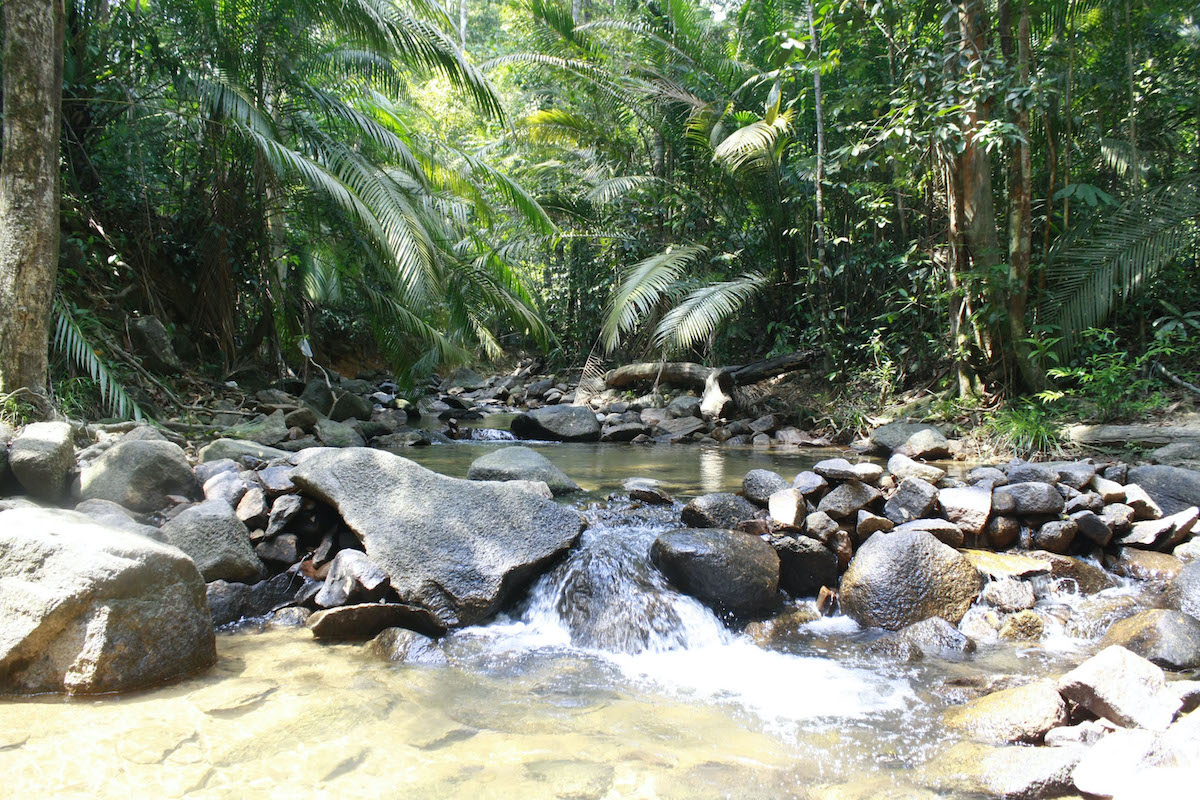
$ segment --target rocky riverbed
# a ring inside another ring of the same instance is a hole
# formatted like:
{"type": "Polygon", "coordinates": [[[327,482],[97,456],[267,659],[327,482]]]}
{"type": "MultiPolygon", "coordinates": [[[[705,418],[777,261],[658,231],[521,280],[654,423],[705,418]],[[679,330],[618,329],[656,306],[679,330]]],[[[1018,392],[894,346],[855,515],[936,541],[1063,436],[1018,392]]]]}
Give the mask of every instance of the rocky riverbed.
{"type": "MultiPolygon", "coordinates": [[[[620,489],[597,496],[556,465],[553,448],[447,446],[462,455],[465,479],[446,476],[394,453],[378,436],[341,446],[275,447],[310,435],[271,439],[306,409],[316,430],[331,419],[300,402],[269,438],[182,442],[176,434],[143,426],[71,426],[68,422],[0,431],[0,690],[9,695],[93,694],[199,681],[221,650],[215,630],[267,621],[328,643],[361,643],[363,656],[430,670],[491,670],[474,644],[535,641],[527,651],[557,662],[562,649],[619,666],[630,680],[697,686],[688,673],[709,656],[778,654],[761,675],[722,679],[720,693],[749,696],[741,684],[795,669],[816,648],[831,669],[882,669],[907,678],[885,687],[851,672],[829,692],[845,694],[845,709],[805,692],[791,703],[785,686],[776,692],[792,719],[856,717],[846,712],[866,701],[869,717],[904,709],[928,727],[920,746],[896,758],[912,773],[888,777],[919,797],[924,790],[957,796],[1131,795],[1145,785],[1170,786],[1200,766],[1200,473],[1161,465],[1022,461],[967,469],[939,459],[954,448],[935,428],[908,424],[877,429],[874,444],[890,454],[877,460],[830,455],[786,474],[771,469],[746,470],[736,491],[676,494],[670,482],[639,470],[620,489]],[[931,670],[938,677],[914,690],[912,670],[931,670]]],[[[607,415],[577,405],[530,411],[514,419],[513,431],[578,441],[582,429],[604,429],[607,415]]],[[[0,752],[25,746],[20,732],[7,732],[0,752]]],[[[771,702],[746,706],[771,719],[771,702]]]]}

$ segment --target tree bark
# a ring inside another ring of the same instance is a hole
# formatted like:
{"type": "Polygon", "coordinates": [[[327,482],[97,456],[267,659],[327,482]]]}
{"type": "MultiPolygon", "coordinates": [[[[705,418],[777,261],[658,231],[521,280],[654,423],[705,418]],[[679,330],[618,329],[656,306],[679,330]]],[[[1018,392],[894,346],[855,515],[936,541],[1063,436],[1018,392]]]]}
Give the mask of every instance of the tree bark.
{"type": "Polygon", "coordinates": [[[0,393],[10,393],[21,387],[44,396],[48,385],[48,336],[59,249],[59,167],[64,21],[63,0],[6,0],[4,7],[3,85],[4,101],[3,161],[0,165],[0,393]]]}
{"type": "MultiPolygon", "coordinates": [[[[1032,166],[1030,144],[1030,114],[1022,100],[1012,110],[1012,119],[1021,136],[1009,160],[1008,188],[1009,192],[1009,282],[1007,304],[1009,349],[1018,372],[1027,388],[1043,389],[1044,377],[1032,360],[1025,318],[1028,298],[1032,229],[1032,166]]],[[[1019,85],[1028,86],[1030,78],[1030,31],[1027,0],[1022,0],[1016,42],[1012,36],[1010,0],[999,0],[999,24],[1002,49],[1006,62],[1015,69],[1019,85]]]]}

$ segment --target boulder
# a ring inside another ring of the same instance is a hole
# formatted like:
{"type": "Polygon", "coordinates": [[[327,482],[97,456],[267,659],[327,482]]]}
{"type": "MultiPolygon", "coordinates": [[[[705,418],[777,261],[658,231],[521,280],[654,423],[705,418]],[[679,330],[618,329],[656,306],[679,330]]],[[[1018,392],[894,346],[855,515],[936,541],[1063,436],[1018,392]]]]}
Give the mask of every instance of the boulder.
{"type": "Polygon", "coordinates": [[[779,586],[790,595],[801,597],[816,596],[823,587],[836,587],[839,567],[837,555],[818,540],[807,536],[776,533],[768,538],[779,559],[779,586]]]}
{"type": "Polygon", "coordinates": [[[629,499],[653,505],[670,505],[674,500],[662,486],[660,482],[654,479],[642,478],[630,478],[623,482],[622,488],[630,494],[629,499]]]}
{"type": "Polygon", "coordinates": [[[178,374],[184,370],[184,365],[173,347],[170,336],[161,322],[152,315],[128,319],[127,327],[133,351],[139,356],[144,366],[152,372],[167,374],[178,374]]]}
{"type": "Polygon", "coordinates": [[[360,448],[366,443],[356,427],[351,422],[341,422],[330,419],[324,419],[317,422],[314,428],[316,436],[324,446],[334,448],[360,448]]]}
{"type": "Polygon", "coordinates": [[[329,412],[329,416],[333,421],[342,422],[353,419],[364,421],[370,421],[374,411],[372,402],[357,394],[347,391],[337,393],[334,403],[329,412]]]}
{"type": "Polygon", "coordinates": [[[818,505],[818,511],[823,511],[833,518],[841,519],[855,515],[859,510],[872,504],[881,497],[880,491],[874,487],[858,480],[848,480],[838,486],[822,498],[818,505]]]}
{"type": "Polygon", "coordinates": [[[396,627],[385,629],[367,644],[368,650],[374,655],[385,660],[399,663],[427,665],[440,665],[447,664],[448,660],[445,652],[437,640],[414,631],[396,627]]]}
{"type": "Polygon", "coordinates": [[[297,591],[303,583],[303,578],[285,572],[254,584],[249,584],[219,580],[207,584],[207,600],[213,626],[223,626],[247,618],[261,617],[292,604],[297,591]]]}
{"type": "Polygon", "coordinates": [[[738,523],[755,517],[759,509],[744,498],[732,493],[712,493],[695,498],[684,507],[681,513],[681,519],[687,525],[694,528],[719,528],[730,529],[736,527],[738,523]]]}
{"type": "Polygon", "coordinates": [[[206,500],[220,500],[228,504],[232,507],[236,507],[251,486],[236,472],[222,472],[209,479],[203,486],[203,495],[206,500]]]}
{"type": "Polygon", "coordinates": [[[771,495],[779,491],[790,489],[791,485],[781,476],[777,473],[766,469],[754,469],[747,472],[743,479],[742,486],[742,493],[745,498],[761,507],[767,506],[771,495]]]}
{"type": "Polygon", "coordinates": [[[977,536],[984,532],[991,510],[991,491],[985,487],[975,486],[943,489],[938,492],[937,501],[948,520],[954,523],[966,534],[977,536]]]}
{"type": "Polygon", "coordinates": [[[972,485],[989,484],[992,488],[1004,485],[1009,482],[1008,476],[1001,470],[994,467],[978,467],[970,471],[966,477],[966,483],[972,485]]]}
{"type": "Polygon", "coordinates": [[[506,483],[459,480],[434,473],[406,459],[385,452],[363,448],[313,451],[293,472],[293,481],[305,493],[333,506],[363,543],[370,559],[383,568],[402,602],[426,608],[442,627],[468,626],[485,620],[576,541],[584,524],[578,513],[528,490],[506,483]]]}
{"type": "Polygon", "coordinates": [[[768,499],[768,514],[772,523],[783,528],[803,529],[805,519],[808,514],[808,505],[803,494],[798,490],[789,488],[773,493],[768,499]]]}
{"type": "Polygon", "coordinates": [[[857,513],[855,532],[858,541],[864,540],[874,533],[890,531],[895,527],[895,523],[888,519],[865,510],[861,510],[857,513]]]}
{"type": "Polygon", "coordinates": [[[894,523],[899,524],[927,517],[936,507],[938,491],[933,485],[919,478],[909,477],[902,480],[895,493],[884,505],[884,515],[894,523]]]}
{"type": "Polygon", "coordinates": [[[374,602],[383,599],[390,585],[388,574],[370,559],[364,552],[352,549],[340,550],[330,563],[327,576],[321,589],[313,600],[322,609],[356,603],[374,602]]]}
{"type": "Polygon", "coordinates": [[[227,438],[254,442],[269,447],[279,444],[288,438],[288,426],[285,420],[285,413],[281,410],[277,410],[271,414],[240,424],[226,430],[224,434],[227,438]]]}
{"type": "Polygon", "coordinates": [[[1023,747],[990,745],[973,742],[959,742],[918,769],[916,776],[921,783],[943,792],[960,793],[953,796],[1000,798],[1007,800],[1040,800],[1069,793],[1073,789],[1072,772],[1087,750],[1082,746],[1055,747],[1023,747]]]}
{"type": "Polygon", "coordinates": [[[961,529],[953,523],[941,518],[923,518],[910,521],[893,528],[893,533],[900,533],[920,531],[927,532],[945,544],[955,548],[963,546],[964,540],[964,535],[961,529]]]}
{"type": "Polygon", "coordinates": [[[1013,612],[1033,608],[1036,602],[1036,598],[1032,585],[1026,581],[1008,578],[990,581],[983,590],[979,599],[1003,612],[1013,612]]]}
{"type": "Polygon", "coordinates": [[[1172,604],[1182,612],[1200,620],[1200,560],[1188,563],[1179,570],[1170,585],[1169,594],[1172,604]]]}
{"type": "Polygon", "coordinates": [[[468,480],[487,481],[503,481],[518,480],[543,481],[549,486],[554,495],[559,495],[579,491],[580,487],[546,457],[531,449],[521,446],[510,446],[501,448],[480,457],[471,463],[467,476],[468,480]]]}
{"type": "Polygon", "coordinates": [[[677,530],[660,535],[651,546],[650,555],[653,562],[675,586],[705,603],[735,614],[747,614],[777,605],[780,574],[780,560],[773,548],[759,537],[737,531],[705,528],[677,530]]]}
{"type": "Polygon", "coordinates": [[[1129,547],[1120,547],[1104,555],[1104,565],[1113,572],[1124,577],[1161,584],[1169,584],[1185,566],[1181,560],[1170,554],[1129,547]]]}
{"type": "Polygon", "coordinates": [[[1148,609],[1118,622],[1110,627],[1101,642],[1100,647],[1121,646],[1163,668],[1174,670],[1184,670],[1200,667],[1200,620],[1181,612],[1163,609],[1148,609]]]}
{"type": "Polygon", "coordinates": [[[101,524],[127,532],[149,537],[155,541],[166,542],[166,538],[159,529],[144,524],[129,511],[122,506],[107,500],[94,499],[82,501],[75,508],[76,512],[86,515],[93,520],[101,524]]]}
{"type": "Polygon", "coordinates": [[[1069,719],[1067,706],[1052,680],[1041,680],[1033,683],[992,693],[947,711],[943,719],[948,728],[981,741],[1000,743],[1017,743],[1040,744],[1051,729],[1068,724],[1069,719]]]}
{"type": "Polygon", "coordinates": [[[1022,516],[1045,515],[1056,515],[1063,511],[1065,503],[1063,497],[1052,484],[1037,482],[1017,482],[994,488],[993,493],[993,507],[997,513],[1022,516]]]}
{"type": "Polygon", "coordinates": [[[1011,553],[997,553],[989,551],[969,549],[961,552],[982,575],[994,581],[1000,581],[1010,578],[1024,578],[1050,574],[1052,569],[1051,563],[1043,559],[1011,553]]]}
{"type": "Polygon", "coordinates": [[[612,424],[603,426],[600,435],[600,442],[628,442],[640,436],[649,436],[652,431],[650,427],[639,422],[630,422],[612,424]]]}
{"type": "Polygon", "coordinates": [[[251,546],[249,531],[229,505],[221,500],[210,500],[189,507],[164,525],[161,530],[171,545],[178,548],[191,557],[200,573],[206,581],[224,580],[243,583],[256,581],[264,572],[264,567],[251,546]]]}
{"type": "Polygon", "coordinates": [[[920,462],[901,454],[895,453],[888,459],[887,470],[893,474],[899,481],[909,477],[917,478],[930,483],[935,484],[946,476],[946,471],[936,466],[920,462]]]}
{"type": "Polygon", "coordinates": [[[56,692],[95,694],[146,688],[202,670],[216,661],[215,638],[205,599],[205,587],[190,558],[173,547],[102,525],[79,513],[45,509],[19,509],[0,512],[0,611],[6,621],[0,632],[0,694],[56,692]]]}
{"type": "Polygon", "coordinates": [[[1168,691],[1162,669],[1123,647],[1109,646],[1060,678],[1058,688],[1063,697],[1097,715],[1126,727],[1139,727],[1155,730],[1165,730],[1183,703],[1181,699],[1168,691]]]}
{"type": "MultiPolygon", "coordinates": [[[[459,367],[448,377],[441,387],[443,392],[447,392],[452,389],[461,389],[465,391],[471,391],[483,388],[486,384],[485,380],[474,371],[466,367],[459,367]]],[[[553,381],[543,381],[546,385],[542,391],[553,386],[553,381]]]]}
{"type": "Polygon", "coordinates": [[[322,417],[328,416],[334,404],[334,399],[332,391],[327,381],[321,377],[308,382],[299,398],[300,402],[322,417]]]}
{"type": "Polygon", "coordinates": [[[414,605],[391,603],[364,603],[352,605],[341,606],[316,612],[309,617],[306,623],[314,638],[332,640],[369,640],[389,628],[399,627],[414,630],[430,636],[438,636],[444,632],[434,615],[427,609],[414,605]]]}
{"type": "Polygon", "coordinates": [[[1073,520],[1052,520],[1043,524],[1033,533],[1032,542],[1036,548],[1054,553],[1065,554],[1069,549],[1078,531],[1077,523],[1073,520]]]}
{"type": "Polygon", "coordinates": [[[871,431],[870,440],[872,444],[889,452],[899,452],[907,457],[916,459],[949,457],[950,453],[948,440],[934,427],[924,423],[896,422],[884,425],[871,431]]]}
{"type": "Polygon", "coordinates": [[[264,461],[287,458],[292,454],[283,450],[248,441],[225,438],[220,438],[199,450],[198,455],[199,461],[203,463],[213,462],[228,459],[235,461],[248,457],[264,461]]]}
{"type": "Polygon", "coordinates": [[[886,635],[900,638],[921,652],[953,657],[976,651],[976,643],[950,623],[939,617],[932,617],[908,626],[895,633],[886,635]]]}
{"type": "Polygon", "coordinates": [[[812,467],[812,471],[819,476],[829,481],[841,481],[858,480],[859,477],[854,465],[844,458],[834,458],[820,461],[812,467]]]}
{"type": "Polygon", "coordinates": [[[59,502],[66,496],[75,462],[75,455],[71,426],[64,422],[42,422],[29,424],[9,444],[9,468],[18,482],[27,493],[36,499],[48,502],[59,502]]]}
{"type": "Polygon", "coordinates": [[[980,592],[982,582],[978,572],[964,556],[926,532],[890,533],[870,537],[856,553],[842,579],[839,597],[842,610],[861,625],[896,630],[935,616],[957,625],[980,592]]]}
{"type": "Polygon", "coordinates": [[[1191,506],[1200,506],[1200,472],[1194,470],[1162,465],[1147,465],[1131,468],[1128,473],[1128,482],[1135,484],[1142,488],[1167,515],[1175,514],[1191,506]]]}
{"type": "Polygon", "coordinates": [[[1162,518],[1164,514],[1162,509],[1142,487],[1134,483],[1129,483],[1124,487],[1126,496],[1124,503],[1133,509],[1135,520],[1153,520],[1162,518]]]}
{"type": "Polygon", "coordinates": [[[828,481],[816,473],[811,471],[802,471],[795,476],[791,487],[806,497],[816,495],[818,497],[828,491],[829,487],[828,481]]]}
{"type": "Polygon", "coordinates": [[[1012,614],[1005,618],[998,632],[999,638],[1004,639],[1022,641],[1035,641],[1041,638],[1045,630],[1045,624],[1041,617],[1034,611],[1026,609],[1012,614]]]}
{"type": "Polygon", "coordinates": [[[1170,550],[1191,534],[1200,518],[1200,508],[1193,506],[1184,510],[1163,518],[1135,522],[1127,532],[1117,538],[1117,543],[1123,546],[1129,546],[1160,550],[1170,550]]]}
{"type": "Polygon", "coordinates": [[[538,409],[520,414],[513,419],[510,428],[513,434],[520,438],[527,439],[577,442],[598,441],[600,434],[601,424],[589,408],[578,406],[560,405],[538,409]]]}

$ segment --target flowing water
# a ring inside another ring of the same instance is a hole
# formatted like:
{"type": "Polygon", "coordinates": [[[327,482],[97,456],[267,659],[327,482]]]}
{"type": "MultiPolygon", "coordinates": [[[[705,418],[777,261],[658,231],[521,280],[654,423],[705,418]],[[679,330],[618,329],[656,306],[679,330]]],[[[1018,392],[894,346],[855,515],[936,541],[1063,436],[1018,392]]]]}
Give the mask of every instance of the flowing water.
{"type": "MultiPolygon", "coordinates": [[[[315,644],[307,631],[250,624],[218,635],[219,664],[206,674],[168,687],[120,697],[77,700],[38,698],[0,703],[0,762],[6,796],[239,798],[385,796],[429,798],[650,798],[927,797],[913,771],[955,741],[938,723],[941,710],[1010,677],[1061,672],[1090,645],[1063,626],[1037,647],[994,646],[961,660],[930,659],[909,665],[867,652],[873,635],[840,616],[799,625],[769,650],[729,628],[703,605],[672,590],[645,559],[651,541],[678,520],[678,508],[639,508],[603,498],[628,477],[653,477],[681,495],[736,488],[747,469],[770,466],[788,476],[829,453],[772,454],[685,446],[549,445],[539,448],[589,491],[579,503],[591,521],[578,549],[534,584],[516,607],[489,625],[459,631],[445,639],[448,666],[393,665],[370,657],[361,646],[315,644]]],[[[414,450],[414,459],[447,474],[464,475],[471,460],[497,443],[467,443],[414,450]]],[[[1064,586],[1046,591],[1047,618],[1067,618],[1077,599],[1064,586]]]]}

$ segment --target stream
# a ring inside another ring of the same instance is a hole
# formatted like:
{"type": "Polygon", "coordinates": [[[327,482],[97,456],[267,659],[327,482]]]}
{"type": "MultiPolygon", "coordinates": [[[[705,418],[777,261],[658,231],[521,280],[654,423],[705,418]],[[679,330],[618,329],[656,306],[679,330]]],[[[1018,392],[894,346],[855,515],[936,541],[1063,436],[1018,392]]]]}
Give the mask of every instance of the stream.
{"type": "MultiPolygon", "coordinates": [[[[577,550],[531,586],[523,601],[489,624],[455,632],[444,641],[449,665],[390,664],[373,657],[359,644],[315,644],[307,631],[252,622],[218,634],[219,662],[206,674],[159,689],[119,697],[79,699],[44,697],[0,702],[0,763],[8,796],[234,798],[384,796],[435,798],[624,798],[956,797],[926,792],[913,771],[957,741],[939,725],[940,712],[1007,679],[1064,672],[1092,643],[1061,630],[1035,645],[984,645],[967,657],[903,663],[867,649],[876,635],[839,616],[796,625],[766,650],[746,634],[733,632],[705,606],[671,588],[645,557],[655,536],[678,525],[679,506],[652,508],[607,499],[629,477],[655,478],[679,498],[737,488],[749,468],[771,468],[789,478],[831,451],[776,452],[662,445],[536,445],[586,490],[572,499],[590,520],[577,550]]],[[[463,478],[472,459],[506,442],[482,441],[413,449],[411,458],[436,471],[463,478]]],[[[1038,608],[1050,619],[1081,600],[1066,586],[1049,590],[1038,608]]]]}

